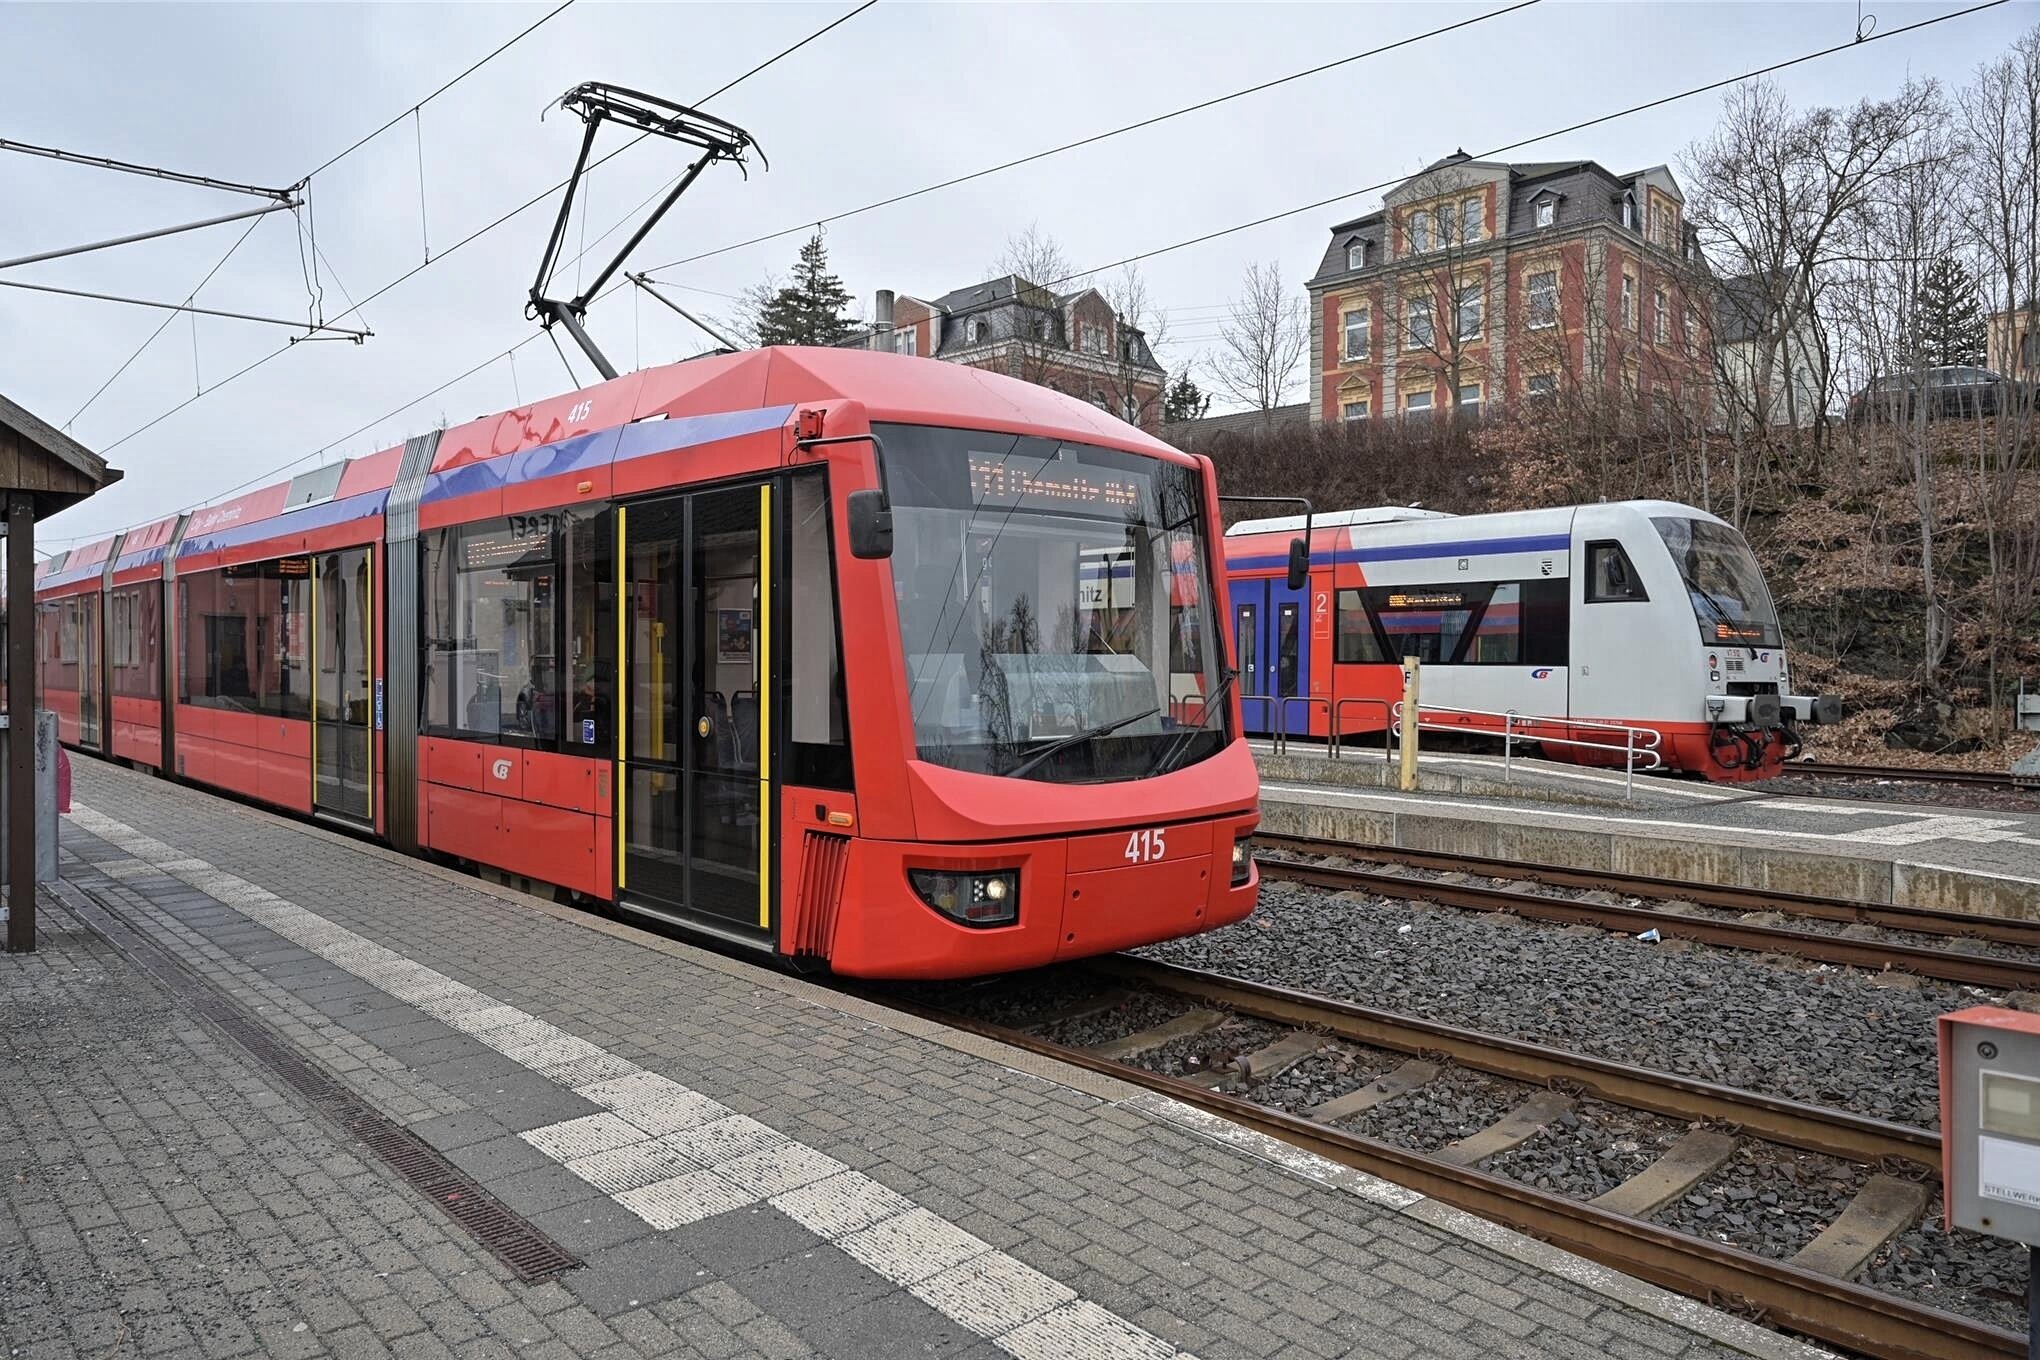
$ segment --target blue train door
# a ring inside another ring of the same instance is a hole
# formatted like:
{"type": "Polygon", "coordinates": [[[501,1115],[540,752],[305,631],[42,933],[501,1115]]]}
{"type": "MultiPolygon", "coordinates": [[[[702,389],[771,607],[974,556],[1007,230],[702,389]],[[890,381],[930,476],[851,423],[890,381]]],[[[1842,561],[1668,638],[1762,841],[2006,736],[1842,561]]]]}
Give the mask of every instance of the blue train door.
{"type": "Polygon", "coordinates": [[[1256,733],[1270,733],[1282,722],[1290,735],[1309,735],[1311,705],[1282,703],[1289,696],[1309,693],[1308,644],[1308,587],[1291,591],[1282,580],[1251,580],[1234,585],[1235,636],[1246,730],[1256,733]]]}

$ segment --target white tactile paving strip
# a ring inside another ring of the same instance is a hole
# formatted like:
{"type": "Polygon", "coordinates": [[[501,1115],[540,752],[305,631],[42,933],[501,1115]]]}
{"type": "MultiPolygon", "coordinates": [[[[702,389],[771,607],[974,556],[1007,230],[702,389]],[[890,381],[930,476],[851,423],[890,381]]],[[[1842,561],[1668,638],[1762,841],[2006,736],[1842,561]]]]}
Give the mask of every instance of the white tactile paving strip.
{"type": "Polygon", "coordinates": [[[234,874],[228,873],[88,807],[75,803],[70,815],[79,827],[220,901],[240,914],[601,1107],[602,1111],[523,1132],[522,1139],[654,1227],[666,1230],[764,1201],[953,1321],[1021,1360],[1183,1360],[1196,1358],[842,1163],[659,1073],[655,1073],[348,930],[234,874]]]}

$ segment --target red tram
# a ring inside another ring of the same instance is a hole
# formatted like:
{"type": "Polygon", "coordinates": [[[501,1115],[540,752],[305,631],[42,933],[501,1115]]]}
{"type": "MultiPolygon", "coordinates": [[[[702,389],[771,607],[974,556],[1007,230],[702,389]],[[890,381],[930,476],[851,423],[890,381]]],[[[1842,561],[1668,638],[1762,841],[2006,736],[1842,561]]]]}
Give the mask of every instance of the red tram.
{"type": "Polygon", "coordinates": [[[43,565],[37,585],[40,681],[65,743],[639,915],[860,976],[949,977],[1011,970],[1197,932],[1246,916],[1258,884],[1241,842],[1257,822],[1257,779],[1227,674],[1213,469],[1084,403],[1032,384],[931,360],[856,351],[781,348],[689,360],[477,420],[71,551],[43,565]]]}

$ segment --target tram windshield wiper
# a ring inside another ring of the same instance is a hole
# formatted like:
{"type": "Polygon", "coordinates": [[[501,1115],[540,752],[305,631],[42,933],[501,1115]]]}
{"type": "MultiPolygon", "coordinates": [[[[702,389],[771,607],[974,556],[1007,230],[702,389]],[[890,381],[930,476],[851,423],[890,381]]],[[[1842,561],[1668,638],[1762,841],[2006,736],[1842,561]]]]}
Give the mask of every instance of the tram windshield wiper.
{"type": "Polygon", "coordinates": [[[1003,772],[1008,777],[1021,777],[1053,756],[1068,748],[1109,734],[1134,723],[1162,712],[1162,706],[1156,705],[1119,719],[1063,737],[1036,752],[1017,765],[1003,772]]]}
{"type": "Polygon", "coordinates": [[[1228,671],[1219,685],[1200,707],[1193,721],[1185,726],[1161,752],[1146,774],[1148,778],[1167,772],[1196,735],[1203,730],[1215,705],[1222,701],[1239,677],[1239,670],[1228,671]]]}

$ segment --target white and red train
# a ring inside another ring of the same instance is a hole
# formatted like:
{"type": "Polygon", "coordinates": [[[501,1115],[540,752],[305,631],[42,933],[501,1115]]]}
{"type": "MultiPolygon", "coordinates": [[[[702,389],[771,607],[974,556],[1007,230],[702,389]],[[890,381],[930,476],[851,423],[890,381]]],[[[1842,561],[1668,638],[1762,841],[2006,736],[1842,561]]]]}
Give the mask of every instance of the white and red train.
{"type": "Polygon", "coordinates": [[[1702,510],[1668,501],[1631,501],[1462,517],[1399,507],[1315,515],[1308,585],[1292,590],[1285,580],[1290,540],[1305,528],[1302,516],[1236,523],[1224,541],[1247,730],[1326,738],[1336,717],[1342,737],[1382,730],[1402,692],[1401,658],[1420,657],[1424,722],[1499,732],[1508,713],[1548,721],[1518,726],[1522,733],[1592,744],[1545,746],[1553,759],[1621,764],[1626,735],[1587,724],[1623,725],[1655,732],[1661,767],[1723,781],[1767,778],[1798,748],[1800,725],[1837,720],[1839,700],[1796,693],[1777,613],[1754,556],[1735,528],[1702,510]]]}

